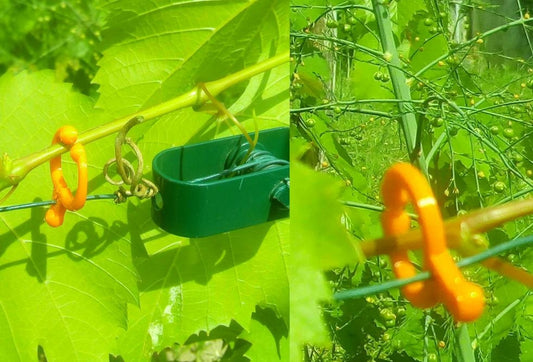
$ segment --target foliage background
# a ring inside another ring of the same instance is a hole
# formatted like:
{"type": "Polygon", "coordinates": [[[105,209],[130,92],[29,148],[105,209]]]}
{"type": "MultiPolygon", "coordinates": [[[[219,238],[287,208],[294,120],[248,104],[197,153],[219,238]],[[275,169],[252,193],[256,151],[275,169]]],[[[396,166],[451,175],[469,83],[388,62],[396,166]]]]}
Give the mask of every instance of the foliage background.
{"type": "MultiPolygon", "coordinates": [[[[44,208],[2,213],[0,227],[0,328],[4,331],[0,344],[0,355],[10,360],[78,360],[221,360],[288,360],[288,288],[286,261],[288,252],[287,219],[202,239],[187,239],[161,232],[151,220],[149,202],[133,200],[118,206],[109,201],[90,202],[80,211],[67,214],[64,225],[54,230],[43,224],[44,208]]],[[[180,1],[100,1],[1,1],[0,6],[0,71],[5,73],[0,79],[0,150],[15,159],[48,146],[57,127],[72,123],[81,132],[176,97],[201,82],[217,79],[288,50],[288,2],[280,1],[178,2],[180,1]]],[[[218,97],[251,130],[253,116],[263,129],[288,124],[288,66],[280,66],[234,87],[218,97]]],[[[145,175],[150,177],[152,157],[164,148],[233,134],[211,115],[184,108],[142,125],[130,133],[141,149],[145,160],[145,175]]],[[[105,183],[101,171],[105,162],[113,156],[113,136],[87,145],[90,172],[89,194],[113,193],[114,187],[105,183]]],[[[12,204],[51,198],[51,185],[45,164],[31,172],[8,201],[12,204]]],[[[75,169],[67,157],[63,157],[69,185],[75,182],[75,169]]]]}
{"type": "MultiPolygon", "coordinates": [[[[447,217],[529,195],[533,189],[531,79],[533,74],[529,2],[463,1],[293,1],[291,5],[291,113],[293,154],[303,166],[292,166],[294,205],[306,204],[291,220],[291,230],[307,229],[308,238],[292,248],[311,262],[294,273],[316,288],[301,289],[290,311],[300,310],[306,313],[291,313],[291,341],[302,354],[296,358],[315,361],[341,360],[346,361],[404,361],[461,360],[457,347],[456,330],[450,317],[442,307],[424,311],[412,308],[395,289],[361,299],[333,302],[332,294],[337,291],[381,283],[393,278],[388,259],[382,256],[357,263],[357,245],[338,234],[344,229],[355,239],[372,239],[381,235],[379,213],[382,209],[379,187],[384,171],[395,162],[411,160],[402,124],[408,124],[411,130],[421,127],[419,164],[427,173],[443,213],[447,217]],[[378,4],[386,8],[390,15],[392,41],[385,42],[372,8],[378,4]],[[323,323],[313,319],[313,328],[301,315],[322,313],[323,323]],[[343,247],[345,258],[328,259],[328,252],[343,247]],[[323,210],[320,221],[305,223],[315,210],[323,210]],[[408,103],[402,111],[397,105],[400,99],[408,103]],[[349,202],[353,206],[334,204],[338,199],[349,202]],[[321,256],[337,263],[320,263],[321,256]],[[484,33],[500,27],[492,36],[484,33]],[[393,59],[396,52],[399,56],[397,66],[393,59]]],[[[488,303],[484,317],[468,326],[470,343],[477,361],[531,360],[531,297],[527,288],[478,266],[465,269],[465,275],[484,286],[488,303]]],[[[531,233],[531,218],[524,218],[495,229],[486,235],[491,246],[531,233]]],[[[531,250],[514,250],[501,257],[532,270],[531,250]]]]}

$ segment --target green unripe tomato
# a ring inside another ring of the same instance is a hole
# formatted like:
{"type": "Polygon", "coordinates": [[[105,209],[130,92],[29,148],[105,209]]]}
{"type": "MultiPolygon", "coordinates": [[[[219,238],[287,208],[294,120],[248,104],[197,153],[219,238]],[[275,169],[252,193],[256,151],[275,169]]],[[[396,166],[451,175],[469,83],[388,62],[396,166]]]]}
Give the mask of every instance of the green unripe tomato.
{"type": "Polygon", "coordinates": [[[390,78],[389,74],[385,73],[384,72],[381,80],[383,82],[387,82],[391,79],[390,78]]]}
{"type": "Polygon", "coordinates": [[[508,139],[511,139],[515,136],[513,128],[508,127],[510,128],[504,128],[503,133],[504,137],[508,139]]]}
{"type": "Polygon", "coordinates": [[[357,24],[357,19],[353,16],[349,16],[346,21],[348,22],[346,23],[353,25],[357,24]]]}
{"type": "Polygon", "coordinates": [[[533,89],[533,79],[531,79],[527,81],[526,86],[531,89],[533,89]]]}
{"type": "Polygon", "coordinates": [[[352,28],[351,24],[345,23],[343,26],[343,30],[346,32],[350,32],[352,28]]]}
{"type": "Polygon", "coordinates": [[[342,113],[342,109],[338,106],[337,106],[333,108],[334,113],[336,114],[340,114],[342,113]]]}
{"type": "Polygon", "coordinates": [[[499,127],[495,125],[495,126],[490,127],[490,133],[494,135],[498,135],[500,133],[500,129],[499,127]]]}
{"type": "Polygon", "coordinates": [[[380,81],[383,79],[384,73],[380,72],[376,72],[375,74],[374,72],[374,79],[380,81]]]}
{"type": "Polygon", "coordinates": [[[495,192],[500,193],[504,192],[506,187],[505,183],[501,181],[498,181],[493,184],[493,188],[495,192]]]}
{"type": "Polygon", "coordinates": [[[438,33],[439,30],[438,29],[436,26],[432,26],[432,27],[428,29],[430,30],[428,30],[430,34],[434,34],[438,33]]]}

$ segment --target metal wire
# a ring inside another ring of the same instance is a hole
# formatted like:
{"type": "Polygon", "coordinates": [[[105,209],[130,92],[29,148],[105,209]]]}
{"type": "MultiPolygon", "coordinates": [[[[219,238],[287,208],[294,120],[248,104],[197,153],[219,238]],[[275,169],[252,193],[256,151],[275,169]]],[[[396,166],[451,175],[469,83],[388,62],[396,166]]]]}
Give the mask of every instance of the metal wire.
{"type": "MultiPolygon", "coordinates": [[[[54,200],[43,201],[14,205],[0,207],[0,213],[3,212],[18,210],[30,208],[37,207],[47,206],[55,204],[57,202],[54,200]]],[[[111,199],[116,199],[117,195],[113,194],[102,194],[98,195],[91,195],[87,196],[86,201],[98,200],[111,199]]]]}
{"type": "MultiPolygon", "coordinates": [[[[413,277],[404,279],[398,279],[374,285],[341,291],[334,294],[333,299],[340,300],[355,299],[379,293],[384,292],[390,289],[399,288],[411,283],[428,279],[432,276],[428,271],[423,271],[413,277]]],[[[482,261],[499,254],[504,251],[533,244],[533,235],[530,236],[516,239],[498,245],[476,255],[462,259],[457,264],[458,267],[462,268],[482,261]]]]}
{"type": "Polygon", "coordinates": [[[251,152],[246,162],[242,164],[225,169],[220,172],[207,176],[194,179],[188,182],[195,183],[199,183],[223,178],[227,176],[249,172],[257,172],[272,167],[289,165],[289,161],[277,158],[269,152],[264,150],[258,150],[256,149],[251,152]]]}

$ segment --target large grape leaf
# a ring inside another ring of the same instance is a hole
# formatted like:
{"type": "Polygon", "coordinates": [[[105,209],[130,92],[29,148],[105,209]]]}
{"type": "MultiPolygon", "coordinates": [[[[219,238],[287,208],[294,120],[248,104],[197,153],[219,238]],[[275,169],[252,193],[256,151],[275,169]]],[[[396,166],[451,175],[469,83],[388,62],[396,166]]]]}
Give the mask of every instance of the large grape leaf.
{"type": "Polygon", "coordinates": [[[311,343],[324,346],[328,344],[329,340],[328,334],[321,315],[321,305],[332,298],[332,290],[327,286],[323,271],[335,267],[339,267],[357,262],[361,258],[359,250],[342,224],[343,211],[342,206],[337,199],[341,192],[340,183],[329,175],[317,173],[298,162],[292,162],[291,167],[291,176],[293,188],[292,197],[292,210],[295,210],[291,216],[291,260],[290,267],[291,303],[291,328],[290,332],[291,354],[291,360],[297,361],[302,360],[302,349],[304,344],[311,343]]]}
{"type": "MultiPolygon", "coordinates": [[[[256,305],[272,306],[288,325],[288,289],[285,262],[287,251],[286,222],[276,222],[201,240],[188,240],[161,232],[150,219],[149,203],[130,201],[127,206],[116,206],[111,202],[101,201],[88,204],[83,210],[68,216],[63,228],[52,230],[42,227],[43,209],[5,213],[2,219],[6,228],[0,237],[7,240],[1,260],[7,266],[1,270],[7,287],[2,290],[3,321],[9,331],[2,347],[2,356],[27,361],[40,343],[50,360],[104,360],[110,350],[144,360],[156,346],[183,341],[188,335],[235,320],[247,329],[256,305]],[[137,270],[141,279],[140,309],[133,306],[138,303],[137,270]],[[114,343],[118,330],[127,327],[116,348],[114,343]],[[131,301],[127,324],[125,304],[131,301]],[[27,273],[19,269],[30,261],[27,273]]],[[[1,111],[3,135],[0,148],[17,157],[46,146],[56,128],[66,123],[74,124],[82,131],[114,118],[158,104],[191,88],[198,82],[217,79],[288,49],[288,6],[281,1],[199,2],[117,2],[109,3],[110,25],[105,36],[110,47],[105,51],[96,80],[102,93],[97,105],[105,112],[95,112],[89,99],[67,92],[68,86],[55,84],[50,74],[17,77],[18,87],[13,88],[14,79],[7,78],[1,111]],[[206,25],[207,38],[198,37],[195,28],[206,25]]],[[[288,65],[261,74],[221,95],[220,99],[242,120],[255,117],[262,128],[288,123],[288,65]]],[[[145,158],[146,171],[150,172],[150,160],[159,151],[170,146],[214,137],[215,126],[211,116],[185,109],[133,129],[145,158]]],[[[100,174],[103,165],[112,155],[113,140],[109,138],[88,147],[91,175],[89,193],[107,193],[112,191],[100,174]]],[[[11,201],[22,202],[36,197],[49,198],[51,186],[41,182],[49,177],[46,167],[41,166],[24,180],[11,201]]],[[[76,179],[71,169],[70,180],[76,179]]]]}
{"type": "MultiPolygon", "coordinates": [[[[36,360],[38,345],[42,345],[49,361],[68,361],[81,360],[106,361],[120,329],[127,327],[126,302],[138,304],[137,274],[132,262],[125,207],[116,205],[110,200],[88,202],[82,210],[67,213],[63,227],[51,228],[44,221],[45,208],[5,212],[0,215],[0,327],[2,334],[0,341],[0,354],[3,360],[16,361],[36,360]]],[[[16,159],[48,146],[57,128],[65,124],[72,124],[81,131],[102,124],[102,113],[93,111],[92,99],[70,91],[70,85],[56,83],[53,71],[44,71],[36,73],[5,74],[0,79],[0,150],[16,159]]],[[[52,190],[48,165],[42,165],[30,173],[22,182],[9,200],[9,205],[51,198],[52,190]]],[[[105,184],[100,168],[112,155],[112,142],[87,146],[90,179],[89,190],[95,194],[112,192],[111,188],[105,184]]],[[[68,180],[73,184],[75,169],[67,154],[63,161],[68,180]]]]}
{"type": "MultiPolygon", "coordinates": [[[[130,326],[121,338],[116,352],[128,360],[147,359],[151,352],[174,343],[184,343],[190,335],[210,330],[219,325],[229,325],[233,319],[247,330],[250,326],[252,315],[257,305],[273,307],[288,326],[288,289],[286,259],[288,238],[285,221],[266,224],[211,237],[191,240],[164,233],[151,221],[149,204],[131,201],[128,206],[128,218],[132,243],[138,246],[135,262],[142,281],[140,307],[131,306],[128,313],[130,326]]],[[[96,105],[114,117],[122,116],[157,105],[195,87],[198,82],[215,80],[288,50],[288,3],[284,1],[245,1],[223,2],[188,1],[158,1],[149,2],[139,1],[116,1],[107,6],[110,12],[109,28],[104,35],[111,46],[105,51],[95,81],[100,84],[100,97],[96,105]]],[[[249,130],[255,128],[250,119],[255,117],[261,129],[288,124],[288,65],[278,67],[234,87],[218,97],[249,130]]],[[[224,127],[216,135],[217,123],[210,114],[182,109],[137,127],[130,133],[136,138],[146,160],[151,160],[160,150],[173,146],[208,139],[233,132],[224,127]]],[[[146,162],[146,173],[151,171],[150,163],[146,162]]]]}
{"type": "Polygon", "coordinates": [[[245,356],[252,361],[271,361],[282,360],[289,361],[289,355],[288,351],[289,347],[288,334],[287,326],[284,321],[276,316],[271,309],[265,308],[257,308],[250,325],[250,332],[243,333],[240,337],[251,343],[249,350],[247,350],[245,356]]]}
{"type": "MultiPolygon", "coordinates": [[[[197,83],[215,80],[275,55],[288,50],[288,0],[192,1],[180,1],[158,0],[149,2],[120,0],[107,5],[111,13],[109,22],[110,28],[104,35],[113,46],[104,51],[104,56],[99,64],[101,68],[93,81],[100,84],[98,105],[114,116],[123,116],[172,98],[194,87],[197,83]]],[[[277,83],[278,79],[269,79],[270,73],[259,77],[263,86],[277,83]]],[[[283,91],[288,87],[286,83],[281,85],[283,91]]],[[[277,102],[284,101],[284,97],[278,97],[277,102]]],[[[241,92],[245,84],[237,87],[241,92]]],[[[284,75],[288,81],[287,68],[284,75]]],[[[271,103],[277,99],[269,98],[271,103]]]]}
{"type": "Polygon", "coordinates": [[[257,304],[273,307],[287,324],[289,314],[286,257],[288,253],[288,221],[281,221],[256,226],[214,236],[186,241],[175,238],[174,245],[160,241],[150,242],[157,244],[149,247],[150,257],[141,259],[137,265],[142,279],[140,308],[133,306],[129,309],[130,328],[121,338],[118,352],[127,360],[141,360],[149,357],[150,352],[177,342],[182,343],[191,335],[203,331],[209,331],[219,325],[229,325],[232,319],[248,330],[257,304]]]}

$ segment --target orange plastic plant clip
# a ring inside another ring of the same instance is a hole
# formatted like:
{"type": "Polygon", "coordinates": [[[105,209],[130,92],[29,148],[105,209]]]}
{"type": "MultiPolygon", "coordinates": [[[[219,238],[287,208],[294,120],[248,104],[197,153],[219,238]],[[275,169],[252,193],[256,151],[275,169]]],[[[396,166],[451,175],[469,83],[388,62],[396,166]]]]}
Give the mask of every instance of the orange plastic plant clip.
{"type": "Polygon", "coordinates": [[[45,215],[45,220],[50,226],[55,227],[62,225],[66,210],[76,211],[84,206],[86,200],[87,194],[88,174],[87,169],[87,159],[85,150],[82,144],[76,143],[78,134],[75,128],[71,126],[62,126],[56,133],[51,144],[61,143],[70,148],[70,153],[72,160],[78,164],[78,187],[74,196],[68,187],[64,178],[61,163],[61,155],[50,160],[50,168],[53,186],[54,187],[53,196],[54,200],[56,200],[56,204],[52,205],[45,215]]]}
{"type": "MultiPolygon", "coordinates": [[[[383,198],[386,209],[382,216],[382,224],[386,235],[396,235],[406,233],[410,226],[410,217],[404,209],[408,202],[412,202],[418,215],[424,242],[424,268],[432,273],[432,278],[427,281],[413,283],[402,288],[403,295],[414,305],[421,308],[428,308],[442,301],[457,322],[473,321],[481,315],[485,303],[482,289],[476,284],[466,281],[453,261],[446,247],[444,226],[441,214],[431,189],[423,175],[412,165],[405,163],[399,163],[390,168],[385,175],[382,187],[383,198]]],[[[391,253],[394,274],[399,278],[406,278],[413,277],[416,273],[414,266],[410,261],[406,250],[399,250],[391,253]]]]}

